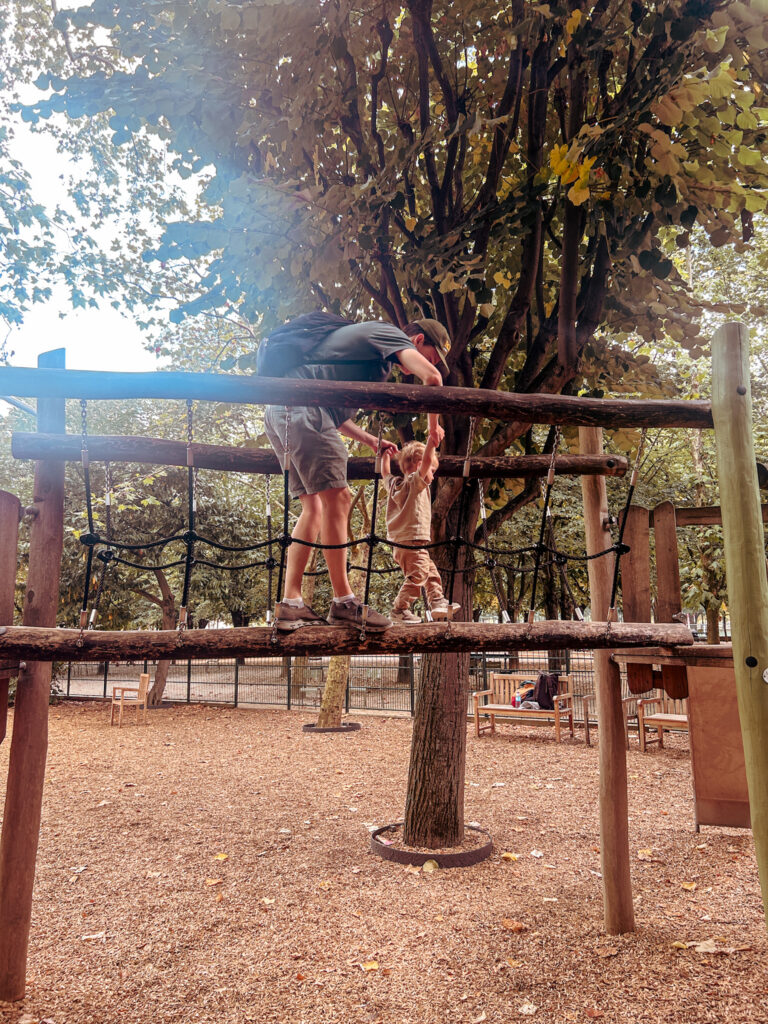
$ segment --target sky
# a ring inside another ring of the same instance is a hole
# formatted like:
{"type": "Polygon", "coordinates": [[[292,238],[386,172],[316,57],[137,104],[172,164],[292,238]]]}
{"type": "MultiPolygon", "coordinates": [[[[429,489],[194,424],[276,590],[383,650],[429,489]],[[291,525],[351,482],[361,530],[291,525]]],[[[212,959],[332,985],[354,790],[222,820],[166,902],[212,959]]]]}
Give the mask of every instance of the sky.
{"type": "MultiPolygon", "coordinates": [[[[66,288],[56,289],[50,299],[33,307],[25,316],[23,324],[10,330],[6,339],[8,351],[13,353],[9,360],[12,366],[35,366],[39,353],[54,348],[65,347],[67,367],[77,369],[140,371],[157,369],[160,365],[155,355],[145,350],[143,334],[129,318],[111,307],[107,298],[102,308],[72,310],[66,288]]],[[[51,208],[65,201],[66,193],[60,176],[67,172],[69,160],[57,152],[54,140],[41,133],[31,131],[28,126],[20,122],[16,125],[13,155],[22,162],[30,175],[36,200],[51,208]]]]}

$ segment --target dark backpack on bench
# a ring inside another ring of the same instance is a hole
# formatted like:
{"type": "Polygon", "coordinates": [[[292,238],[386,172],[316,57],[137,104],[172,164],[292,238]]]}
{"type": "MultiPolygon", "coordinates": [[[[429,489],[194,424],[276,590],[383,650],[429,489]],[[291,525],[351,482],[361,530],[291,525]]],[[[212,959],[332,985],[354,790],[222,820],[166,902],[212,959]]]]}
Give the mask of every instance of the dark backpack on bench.
{"type": "Polygon", "coordinates": [[[310,362],[312,352],[334,331],[353,322],[337,315],[323,312],[315,312],[298,317],[276,328],[259,345],[256,363],[256,375],[268,377],[282,377],[291,370],[310,362]]]}

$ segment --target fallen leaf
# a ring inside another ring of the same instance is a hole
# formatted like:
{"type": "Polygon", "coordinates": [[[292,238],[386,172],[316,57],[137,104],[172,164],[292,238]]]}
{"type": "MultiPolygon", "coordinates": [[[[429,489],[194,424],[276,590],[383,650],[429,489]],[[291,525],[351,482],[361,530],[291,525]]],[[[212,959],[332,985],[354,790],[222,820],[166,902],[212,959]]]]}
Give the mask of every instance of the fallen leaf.
{"type": "Polygon", "coordinates": [[[556,897],[543,897],[543,902],[558,902],[558,898],[556,897]]]}
{"type": "Polygon", "coordinates": [[[80,937],[84,941],[104,941],[106,936],[106,931],[101,931],[96,933],[83,935],[80,937]]]}
{"type": "Polygon", "coordinates": [[[379,966],[378,962],[374,960],[363,962],[360,965],[361,969],[366,972],[377,971],[379,970],[379,966]]]}
{"type": "Polygon", "coordinates": [[[225,853],[218,853],[213,856],[218,861],[225,861],[229,859],[229,855],[225,853]]]}
{"type": "Polygon", "coordinates": [[[162,872],[148,870],[146,873],[146,877],[149,878],[156,878],[160,877],[161,873],[162,872]]]}
{"type": "Polygon", "coordinates": [[[686,942],[678,940],[671,944],[672,948],[679,949],[687,949],[689,944],[686,942]]]}
{"type": "Polygon", "coordinates": [[[544,854],[540,851],[535,849],[531,851],[531,856],[538,859],[543,858],[544,854]]]}
{"type": "Polygon", "coordinates": [[[646,861],[653,861],[653,853],[651,849],[641,849],[637,851],[637,856],[639,860],[646,861]]]}
{"type": "Polygon", "coordinates": [[[592,1019],[600,1018],[604,1016],[604,1012],[596,1008],[592,1007],[586,1007],[585,1012],[586,1016],[592,1019]]]}
{"type": "Polygon", "coordinates": [[[520,967],[524,966],[524,962],[522,961],[511,958],[506,959],[507,964],[511,967],[520,967]]]}
{"type": "Polygon", "coordinates": [[[380,971],[382,975],[387,977],[391,975],[391,969],[389,968],[384,968],[380,971]]]}
{"type": "Polygon", "coordinates": [[[528,926],[522,922],[514,919],[504,918],[501,922],[503,928],[514,933],[520,933],[527,930],[528,926]]]}
{"type": "Polygon", "coordinates": [[[501,860],[509,862],[515,862],[519,859],[519,855],[510,852],[506,852],[501,855],[501,860]]]}
{"type": "Polygon", "coordinates": [[[223,878],[205,878],[205,885],[211,887],[219,885],[223,883],[223,878]]]}
{"type": "Polygon", "coordinates": [[[215,902],[222,902],[224,898],[223,894],[220,890],[216,895],[215,898],[215,902]]]}
{"type": "Polygon", "coordinates": [[[537,1011],[538,1007],[530,1002],[525,1002],[518,1008],[518,1012],[523,1015],[534,1015],[537,1011]]]}
{"type": "Polygon", "coordinates": [[[597,950],[597,955],[603,958],[607,958],[615,956],[619,953],[619,949],[616,947],[608,946],[597,950]]]}
{"type": "Polygon", "coordinates": [[[478,1017],[473,1019],[472,1024],[481,1024],[487,1019],[487,1015],[484,1010],[478,1017]]]}
{"type": "Polygon", "coordinates": [[[414,874],[418,875],[421,871],[421,866],[407,864],[404,869],[406,873],[414,874]]]}
{"type": "Polygon", "coordinates": [[[318,887],[324,890],[329,890],[332,886],[332,882],[329,880],[325,880],[318,883],[318,887]]]}
{"type": "Polygon", "coordinates": [[[694,945],[695,952],[702,953],[715,953],[719,952],[714,939],[709,939],[694,945]]]}
{"type": "Polygon", "coordinates": [[[424,873],[431,873],[440,869],[440,865],[436,860],[430,859],[423,864],[422,869],[424,873]]]}
{"type": "Polygon", "coordinates": [[[263,897],[261,901],[263,905],[269,906],[274,904],[275,902],[275,898],[271,898],[263,897]]]}
{"type": "Polygon", "coordinates": [[[100,801],[96,806],[99,808],[109,805],[109,801],[105,800],[100,801]]]}
{"type": "Polygon", "coordinates": [[[692,892],[696,890],[697,886],[697,882],[682,882],[681,887],[688,892],[692,892]]]}
{"type": "Polygon", "coordinates": [[[503,782],[496,782],[492,783],[491,788],[500,788],[505,786],[506,784],[503,782]]]}

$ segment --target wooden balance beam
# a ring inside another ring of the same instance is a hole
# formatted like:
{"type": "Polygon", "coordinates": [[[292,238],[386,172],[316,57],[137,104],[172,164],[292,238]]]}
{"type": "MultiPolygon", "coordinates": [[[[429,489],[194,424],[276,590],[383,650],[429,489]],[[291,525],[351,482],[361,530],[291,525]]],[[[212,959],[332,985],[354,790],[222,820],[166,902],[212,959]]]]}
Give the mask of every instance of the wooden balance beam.
{"type": "Polygon", "coordinates": [[[397,624],[380,634],[369,633],[362,643],[358,628],[330,626],[305,627],[293,632],[278,634],[274,643],[272,627],[248,627],[170,631],[85,631],[81,639],[80,630],[18,626],[0,627],[0,658],[40,661],[66,660],[74,662],[173,658],[186,659],[221,657],[357,654],[371,653],[396,655],[417,652],[458,652],[557,649],[616,649],[655,646],[670,647],[693,645],[692,633],[682,624],[657,624],[550,620],[531,623],[492,624],[459,622],[419,624],[397,624]]]}
{"type": "MultiPolygon", "coordinates": [[[[88,436],[88,452],[90,460],[187,467],[187,446],[186,442],[131,436],[88,436]]],[[[270,449],[258,449],[193,443],[190,447],[196,468],[203,469],[260,474],[282,474],[279,462],[270,449]]],[[[60,435],[17,432],[12,435],[12,455],[19,459],[81,461],[82,438],[77,435],[60,435]]],[[[551,455],[527,455],[491,457],[474,456],[470,459],[468,476],[472,478],[526,478],[547,476],[551,455]]],[[[624,476],[627,470],[627,459],[620,456],[557,455],[555,461],[555,475],[595,475],[624,476]]],[[[353,457],[348,460],[348,479],[372,479],[376,475],[374,458],[353,457]]],[[[441,455],[437,476],[463,477],[464,459],[459,456],[441,455]]],[[[397,465],[393,464],[393,474],[400,473],[397,465]]]]}
{"type": "Polygon", "coordinates": [[[0,392],[22,397],[105,399],[184,399],[263,405],[297,405],[313,407],[347,407],[396,413],[417,413],[430,412],[479,417],[499,421],[603,427],[610,429],[650,426],[713,429],[710,401],[601,399],[553,394],[524,394],[494,390],[448,386],[425,388],[419,385],[266,378],[246,375],[173,372],[143,372],[135,373],[13,367],[0,367],[0,392]]]}

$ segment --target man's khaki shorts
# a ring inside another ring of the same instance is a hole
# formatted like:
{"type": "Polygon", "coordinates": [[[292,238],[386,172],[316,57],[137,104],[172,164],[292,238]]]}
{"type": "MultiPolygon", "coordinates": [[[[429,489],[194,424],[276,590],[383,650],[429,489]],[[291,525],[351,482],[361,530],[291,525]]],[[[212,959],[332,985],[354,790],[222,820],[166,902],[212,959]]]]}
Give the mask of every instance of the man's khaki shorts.
{"type": "Polygon", "coordinates": [[[282,406],[268,406],[265,415],[265,430],[284,471],[285,468],[286,440],[286,420],[288,420],[288,449],[290,457],[289,490],[291,497],[295,498],[347,486],[347,449],[328,411],[322,408],[292,407],[288,411],[282,406]]]}

